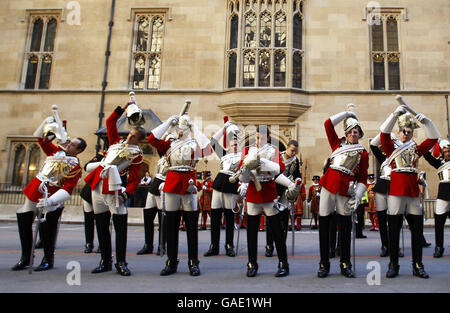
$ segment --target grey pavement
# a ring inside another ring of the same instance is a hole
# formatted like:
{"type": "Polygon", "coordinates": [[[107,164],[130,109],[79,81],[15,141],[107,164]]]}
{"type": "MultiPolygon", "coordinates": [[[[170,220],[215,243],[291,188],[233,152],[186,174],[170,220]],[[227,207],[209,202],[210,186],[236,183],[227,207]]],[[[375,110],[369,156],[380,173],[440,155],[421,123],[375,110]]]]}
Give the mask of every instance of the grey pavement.
{"type": "MultiPolygon", "coordinates": [[[[365,231],[368,239],[357,239],[356,278],[346,278],[339,274],[339,262],[337,258],[331,260],[331,275],[323,280],[316,277],[319,259],[318,232],[307,228],[295,233],[295,257],[289,256],[290,275],[282,278],[273,277],[277,267],[277,257],[268,258],[264,256],[265,232],[259,232],[258,251],[259,273],[254,279],[245,277],[247,259],[246,234],[245,229],[241,230],[239,256],[232,258],[224,255],[223,242],[225,234],[223,229],[221,235],[221,255],[213,257],[203,257],[203,253],[207,250],[210,242],[210,231],[199,231],[199,253],[201,276],[191,277],[188,271],[187,260],[186,233],[180,230],[178,273],[164,278],[159,275],[166,259],[155,255],[138,256],[134,253],[142,247],[144,234],[142,226],[129,226],[128,236],[127,261],[132,271],[132,277],[122,277],[114,271],[100,274],[91,274],[90,271],[97,266],[100,258],[99,254],[83,254],[84,236],[83,224],[61,224],[55,254],[55,268],[49,271],[29,274],[27,270],[19,272],[9,270],[20,258],[20,246],[16,223],[9,222],[0,223],[0,293],[30,292],[55,292],[59,293],[82,292],[120,293],[125,292],[144,293],[260,293],[291,293],[356,292],[371,293],[450,292],[450,230],[446,228],[445,237],[446,249],[444,258],[433,259],[434,233],[432,228],[425,229],[424,233],[426,238],[433,246],[423,249],[425,268],[430,275],[430,279],[426,280],[412,276],[411,269],[410,231],[405,230],[405,257],[400,259],[400,275],[394,279],[384,278],[389,259],[378,257],[380,244],[378,232],[365,231]],[[78,263],[82,271],[76,276],[72,260],[78,263]],[[379,285],[369,284],[367,278],[371,281],[376,278],[379,272],[379,285]],[[76,277],[80,279],[80,285],[68,285],[76,277]]],[[[39,264],[42,257],[42,250],[38,250],[34,264],[39,264]]],[[[288,238],[288,252],[291,253],[291,232],[288,238]]]]}

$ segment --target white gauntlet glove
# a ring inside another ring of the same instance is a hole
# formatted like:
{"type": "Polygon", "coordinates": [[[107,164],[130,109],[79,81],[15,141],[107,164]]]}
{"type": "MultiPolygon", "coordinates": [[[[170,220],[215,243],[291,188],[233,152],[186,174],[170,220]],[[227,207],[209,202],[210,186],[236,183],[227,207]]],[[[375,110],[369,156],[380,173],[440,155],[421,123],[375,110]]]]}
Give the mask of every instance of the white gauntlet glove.
{"type": "Polygon", "coordinates": [[[415,116],[415,117],[417,120],[425,126],[425,130],[427,135],[427,138],[432,139],[437,139],[441,136],[439,131],[431,120],[421,113],[420,113],[415,116]]]}
{"type": "Polygon", "coordinates": [[[50,197],[45,202],[45,198],[43,198],[39,199],[39,201],[37,205],[38,208],[42,208],[47,212],[54,211],[57,207],[58,205],[63,203],[64,202],[69,200],[71,196],[70,195],[67,191],[63,189],[60,189],[56,192],[50,197]]]}
{"type": "Polygon", "coordinates": [[[166,132],[169,128],[169,127],[177,124],[178,122],[178,117],[177,115],[173,115],[165,122],[152,130],[152,133],[156,139],[161,139],[166,132]]]}
{"type": "Polygon", "coordinates": [[[238,188],[238,190],[237,190],[241,197],[242,198],[244,198],[246,195],[248,187],[248,183],[241,183],[238,188]]]}
{"type": "Polygon", "coordinates": [[[357,119],[356,113],[348,111],[344,111],[330,117],[331,123],[332,121],[333,126],[335,126],[348,117],[353,117],[357,119]]]}

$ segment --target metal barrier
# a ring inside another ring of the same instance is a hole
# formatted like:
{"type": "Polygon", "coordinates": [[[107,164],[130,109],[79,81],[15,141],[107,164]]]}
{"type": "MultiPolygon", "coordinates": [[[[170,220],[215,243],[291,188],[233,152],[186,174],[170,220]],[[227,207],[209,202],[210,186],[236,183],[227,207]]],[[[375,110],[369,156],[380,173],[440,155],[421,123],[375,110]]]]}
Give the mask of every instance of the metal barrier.
{"type": "MultiPolygon", "coordinates": [[[[25,203],[26,198],[23,192],[23,190],[27,185],[20,186],[12,185],[8,183],[0,183],[0,204],[21,204],[25,203]]],[[[81,193],[82,186],[78,186],[73,190],[71,199],[65,203],[66,205],[77,206],[82,206],[82,200],[80,196],[80,191],[81,193]]]]}

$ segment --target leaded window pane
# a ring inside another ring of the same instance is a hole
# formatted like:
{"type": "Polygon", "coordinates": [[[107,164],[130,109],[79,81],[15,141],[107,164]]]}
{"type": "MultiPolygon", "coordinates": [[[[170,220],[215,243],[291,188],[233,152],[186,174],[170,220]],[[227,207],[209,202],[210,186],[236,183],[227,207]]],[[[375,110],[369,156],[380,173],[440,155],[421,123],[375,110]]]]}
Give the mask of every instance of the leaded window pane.
{"type": "Polygon", "coordinates": [[[34,89],[35,85],[37,69],[38,65],[38,57],[34,55],[29,58],[28,62],[26,78],[25,85],[25,89],[34,89]]]}
{"type": "Polygon", "coordinates": [[[294,17],[293,26],[293,47],[296,49],[302,49],[302,20],[300,16],[299,15],[295,15],[294,17]]]}
{"type": "Polygon", "coordinates": [[[270,52],[265,50],[260,52],[259,57],[259,76],[258,86],[263,87],[269,87],[270,85],[270,52]]]}
{"type": "Polygon", "coordinates": [[[394,18],[390,18],[386,21],[387,41],[387,47],[388,51],[398,51],[398,37],[397,22],[394,18]]]}
{"type": "Polygon", "coordinates": [[[138,56],[135,60],[134,72],[133,79],[133,89],[143,89],[145,86],[145,80],[144,82],[145,76],[145,66],[146,62],[144,56],[138,56]]]}
{"type": "Polygon", "coordinates": [[[155,89],[159,88],[160,78],[160,74],[161,66],[160,57],[159,55],[155,55],[151,57],[150,58],[149,70],[148,89],[155,89]]]}
{"type": "Polygon", "coordinates": [[[52,57],[48,55],[47,55],[43,57],[41,67],[39,85],[39,89],[49,89],[49,84],[50,76],[52,61],[52,57]]]}
{"type": "Polygon", "coordinates": [[[400,90],[400,74],[399,61],[398,56],[389,56],[388,65],[389,85],[389,90],[400,90]]]}
{"type": "Polygon", "coordinates": [[[22,185],[23,178],[25,167],[25,147],[22,145],[18,145],[15,150],[14,155],[14,160],[13,164],[14,164],[13,170],[12,181],[12,185],[14,185],[18,186],[22,185]]]}
{"type": "Polygon", "coordinates": [[[236,69],[237,57],[235,53],[231,53],[229,57],[228,72],[228,88],[232,88],[236,87],[236,69]]]}
{"type": "Polygon", "coordinates": [[[39,18],[40,19],[35,20],[33,27],[32,34],[31,44],[30,47],[30,51],[40,51],[41,42],[43,29],[43,20],[39,18]]]}
{"type": "Polygon", "coordinates": [[[256,47],[256,38],[255,33],[256,35],[256,29],[257,21],[256,17],[257,16],[252,13],[251,13],[246,16],[245,21],[245,32],[244,43],[244,47],[256,47]]]}
{"type": "Polygon", "coordinates": [[[230,34],[229,49],[233,49],[237,48],[238,32],[238,15],[237,17],[236,15],[232,17],[230,25],[230,34]]]}
{"type": "Polygon", "coordinates": [[[243,81],[243,85],[246,86],[254,86],[255,80],[255,53],[252,51],[246,51],[244,55],[244,66],[243,81]]]}
{"type": "Polygon", "coordinates": [[[299,53],[295,53],[293,57],[293,87],[296,88],[302,88],[302,57],[299,53]]]}
{"type": "Polygon", "coordinates": [[[382,51],[384,50],[383,37],[383,25],[380,21],[378,24],[380,25],[377,25],[375,21],[371,27],[372,31],[372,51],[382,51]]]}
{"type": "Polygon", "coordinates": [[[38,173],[38,168],[40,157],[40,150],[38,146],[34,145],[30,148],[29,153],[29,161],[27,177],[27,185],[38,173]]]}
{"type": "Polygon", "coordinates": [[[271,28],[272,26],[271,17],[270,13],[266,12],[265,12],[261,15],[260,22],[260,47],[270,47],[271,41],[271,28]]]}
{"type": "Polygon", "coordinates": [[[377,55],[375,55],[373,59],[373,64],[374,86],[374,90],[385,90],[385,77],[384,60],[383,56],[377,55]]]}
{"type": "Polygon", "coordinates": [[[44,47],[44,51],[53,51],[54,49],[54,43],[56,32],[57,23],[56,19],[53,18],[49,20],[49,21],[47,24],[47,28],[46,33],[44,47]]]}
{"type": "Polygon", "coordinates": [[[160,52],[162,47],[163,33],[164,26],[163,25],[163,21],[161,17],[157,17],[153,20],[152,33],[152,40],[151,51],[154,52],[160,52]]]}
{"type": "Polygon", "coordinates": [[[279,51],[275,53],[274,68],[274,86],[277,87],[285,87],[286,83],[286,57],[285,53],[279,51]]]}
{"type": "Polygon", "coordinates": [[[287,37],[286,30],[287,30],[286,15],[282,13],[280,13],[276,15],[275,26],[275,46],[278,47],[286,47],[286,35],[287,37]]]}
{"type": "Polygon", "coordinates": [[[136,47],[136,51],[146,51],[147,49],[148,42],[149,36],[149,25],[147,17],[143,17],[139,20],[138,24],[137,35],[136,47]]]}

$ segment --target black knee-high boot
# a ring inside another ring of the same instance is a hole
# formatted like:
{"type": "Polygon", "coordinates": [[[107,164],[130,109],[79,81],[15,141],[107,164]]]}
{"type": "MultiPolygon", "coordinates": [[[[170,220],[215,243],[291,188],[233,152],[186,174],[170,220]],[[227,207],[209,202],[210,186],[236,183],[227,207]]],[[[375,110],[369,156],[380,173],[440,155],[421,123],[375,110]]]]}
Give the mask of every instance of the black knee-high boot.
{"type": "Polygon", "coordinates": [[[265,256],[267,257],[271,257],[273,256],[274,244],[274,240],[271,225],[270,227],[270,223],[267,223],[266,226],[266,237],[265,256]]]}
{"type": "Polygon", "coordinates": [[[54,253],[58,226],[59,218],[62,214],[63,208],[57,208],[56,211],[47,212],[45,222],[41,223],[42,231],[42,239],[44,252],[44,256],[42,260],[40,265],[34,271],[44,271],[53,268],[54,262],[54,253]]]}
{"type": "MultiPolygon", "coordinates": [[[[330,216],[329,229],[330,227],[329,234],[329,258],[334,258],[336,255],[337,225],[337,214],[333,212],[330,216]]],[[[340,256],[340,250],[337,255],[340,256]]],[[[339,250],[340,248],[340,243],[339,245],[339,250]]]]}
{"type": "Polygon", "coordinates": [[[179,228],[181,216],[181,211],[176,211],[172,212],[168,211],[166,212],[167,244],[167,254],[168,258],[166,262],[165,268],[161,271],[160,276],[166,276],[171,274],[176,273],[177,269],[178,261],[178,246],[179,228]]]}
{"type": "Polygon", "coordinates": [[[285,242],[287,241],[288,231],[288,226],[289,222],[290,214],[289,210],[285,209],[284,211],[280,212],[280,217],[281,225],[283,233],[284,240],[285,242]]]}
{"type": "Polygon", "coordinates": [[[354,274],[352,270],[352,265],[350,261],[351,253],[351,244],[352,216],[343,216],[338,213],[338,219],[339,231],[341,238],[341,249],[340,262],[341,272],[344,276],[349,277],[354,277],[354,274]]]}
{"type": "Polygon", "coordinates": [[[96,214],[94,215],[98,238],[99,242],[99,246],[101,253],[101,258],[99,266],[92,271],[92,273],[99,273],[109,271],[111,271],[112,267],[112,255],[111,236],[109,228],[110,226],[111,214],[108,210],[107,212],[96,214]]]}
{"type": "Polygon", "coordinates": [[[158,247],[156,255],[164,255],[166,250],[167,234],[167,221],[166,214],[164,220],[162,217],[162,210],[158,210],[158,233],[159,231],[158,238],[158,247]]]}
{"type": "Polygon", "coordinates": [[[422,264],[423,246],[423,215],[416,215],[408,214],[407,219],[411,233],[412,260],[413,275],[423,278],[429,278],[428,274],[425,272],[423,262],[422,264]]]}
{"type": "Polygon", "coordinates": [[[278,277],[287,276],[289,273],[289,267],[287,259],[287,253],[286,242],[284,238],[281,219],[281,214],[279,213],[273,216],[267,216],[268,225],[270,225],[270,227],[276,248],[279,261],[277,274],[276,272],[275,276],[278,277]]]}
{"type": "Polygon", "coordinates": [[[93,249],[94,237],[94,229],[95,225],[94,218],[95,220],[94,213],[95,212],[84,212],[84,220],[85,240],[85,248],[84,253],[91,253],[93,249]]]}
{"type": "Polygon", "coordinates": [[[257,260],[257,253],[258,231],[259,231],[261,215],[260,214],[255,216],[247,215],[247,246],[248,254],[247,277],[254,277],[256,274],[258,269],[257,260]]]}
{"type": "Polygon", "coordinates": [[[34,212],[30,211],[31,212],[20,213],[16,213],[19,236],[21,244],[21,256],[19,262],[11,268],[14,271],[22,270],[26,268],[29,264],[31,259],[31,253],[33,237],[32,226],[34,218],[34,212]]]}
{"type": "Polygon", "coordinates": [[[208,250],[204,255],[205,257],[217,255],[219,254],[220,231],[221,227],[221,221],[223,209],[211,209],[211,242],[210,246],[208,250]]]}
{"type": "Polygon", "coordinates": [[[389,242],[388,238],[387,221],[387,210],[383,210],[385,211],[377,211],[378,220],[381,243],[381,252],[379,256],[384,257],[388,256],[389,252],[389,242]]]}
{"type": "MultiPolygon", "coordinates": [[[[197,225],[198,217],[198,211],[194,211],[190,212],[186,211],[183,211],[183,220],[184,218],[187,234],[188,256],[188,264],[191,277],[192,276],[196,276],[200,275],[199,263],[198,256],[198,229],[197,225]]],[[[220,218],[218,223],[220,224],[220,218]]],[[[220,231],[220,225],[219,229],[220,231]]]]}
{"type": "Polygon", "coordinates": [[[117,214],[113,214],[113,222],[116,236],[115,240],[116,250],[116,258],[117,262],[115,265],[118,273],[123,276],[130,276],[131,274],[126,262],[127,235],[127,219],[128,215],[126,214],[121,215],[117,214]]]}
{"type": "Polygon", "coordinates": [[[445,222],[447,217],[447,213],[443,213],[445,214],[434,214],[435,224],[435,251],[433,255],[435,258],[439,258],[443,256],[444,248],[444,230],[445,222]]]}
{"type": "Polygon", "coordinates": [[[230,209],[224,209],[224,213],[226,225],[226,234],[225,245],[226,255],[232,257],[236,256],[236,254],[234,250],[234,214],[232,210],[230,209]]]}
{"type": "Polygon", "coordinates": [[[145,243],[142,249],[141,249],[135,254],[139,255],[150,254],[153,252],[154,228],[154,219],[158,211],[156,207],[145,209],[143,211],[144,228],[145,242],[145,243]]]}
{"type": "Polygon", "coordinates": [[[399,266],[398,262],[399,258],[399,247],[400,233],[403,222],[403,215],[401,214],[399,215],[387,215],[388,226],[389,244],[389,252],[390,260],[388,272],[386,274],[386,278],[392,278],[398,275],[399,270],[399,266]]]}

